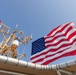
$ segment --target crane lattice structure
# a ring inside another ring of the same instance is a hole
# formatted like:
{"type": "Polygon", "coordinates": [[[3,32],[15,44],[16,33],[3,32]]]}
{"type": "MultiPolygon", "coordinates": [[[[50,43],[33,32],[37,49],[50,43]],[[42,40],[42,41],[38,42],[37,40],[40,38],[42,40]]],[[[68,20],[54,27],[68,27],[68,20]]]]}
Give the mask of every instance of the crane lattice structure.
{"type": "Polygon", "coordinates": [[[19,54],[16,49],[17,49],[18,46],[20,46],[20,44],[27,44],[29,40],[32,40],[32,37],[30,36],[23,36],[21,39],[20,37],[24,32],[23,31],[19,31],[19,35],[17,37],[16,34],[18,32],[17,28],[18,26],[17,24],[13,32],[11,33],[9,33],[10,29],[11,28],[7,26],[2,23],[0,25],[0,32],[2,36],[2,42],[0,44],[0,54],[2,55],[6,55],[7,57],[10,56],[13,58],[18,58],[19,59],[24,56],[25,58],[26,54],[19,54]],[[17,57],[18,54],[19,57],[17,57]],[[7,36],[8,34],[8,38],[7,36]]]}

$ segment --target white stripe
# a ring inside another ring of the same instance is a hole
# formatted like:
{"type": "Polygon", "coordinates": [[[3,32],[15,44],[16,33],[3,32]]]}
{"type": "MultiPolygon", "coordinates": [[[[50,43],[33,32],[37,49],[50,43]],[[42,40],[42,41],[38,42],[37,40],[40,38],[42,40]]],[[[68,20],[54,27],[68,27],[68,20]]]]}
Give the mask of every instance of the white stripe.
{"type": "Polygon", "coordinates": [[[57,32],[62,29],[65,25],[66,24],[62,25],[54,31],[51,35],[52,36],[57,32]]]}
{"type": "MultiPolygon", "coordinates": [[[[33,62],[39,60],[40,58],[44,58],[46,55],[47,54],[43,55],[40,55],[40,56],[33,59],[30,61],[33,62]]],[[[58,51],[56,52],[61,51],[69,47],[72,47],[70,46],[66,47],[64,47],[58,50],[58,51]]],[[[33,56],[31,56],[31,58],[36,56],[44,52],[39,52],[41,53],[36,54],[33,56]]],[[[55,52],[49,52],[52,54],[57,53],[55,52]]],[[[47,52],[49,49],[47,50],[46,48],[47,52]]],[[[44,51],[46,52],[45,49],[44,51]]]]}
{"type": "MultiPolygon", "coordinates": [[[[76,36],[72,37],[70,40],[72,41],[64,41],[59,43],[58,45],[54,46],[50,46],[50,49],[56,49],[62,45],[64,44],[68,44],[71,43],[75,38],[76,40],[76,36]]],[[[57,41],[59,41],[58,39],[57,41]]]]}
{"type": "MultiPolygon", "coordinates": [[[[70,39],[71,41],[71,42],[67,41],[69,42],[64,41],[63,43],[62,41],[62,44],[60,42],[60,46],[59,45],[59,44],[56,46],[52,46],[48,48],[53,49],[57,49],[59,47],[64,44],[66,43],[67,44],[71,43],[72,42],[73,42],[74,39],[76,39],[76,36],[75,36],[70,39]],[[56,48],[56,47],[57,47],[57,48],[56,48]]],[[[51,54],[53,54],[57,52],[62,50],[62,48],[54,52],[51,52],[51,54]]],[[[62,47],[65,49],[69,47],[69,46],[65,47],[62,47]]],[[[73,45],[75,45],[76,43],[75,41],[73,45]]]]}
{"type": "Polygon", "coordinates": [[[42,58],[45,58],[46,55],[42,55],[38,57],[33,59],[33,60],[30,61],[32,62],[36,61],[42,58]]]}
{"type": "Polygon", "coordinates": [[[47,61],[55,58],[62,55],[63,54],[70,52],[76,49],[76,45],[74,46],[69,49],[68,49],[65,51],[61,53],[59,53],[51,57],[45,58],[41,63],[41,64],[47,61]]]}
{"type": "MultiPolygon", "coordinates": [[[[53,46],[53,47],[49,47],[46,49],[38,53],[37,53],[31,56],[32,59],[34,57],[42,53],[48,51],[49,49],[51,49],[51,48],[56,48],[53,46]]],[[[76,36],[72,37],[71,40],[72,40],[71,42],[69,41],[71,43],[76,38],[76,36]]],[[[61,49],[64,49],[67,48],[67,47],[61,49]]],[[[67,43],[67,42],[64,42],[64,43],[67,43]]],[[[58,47],[60,47],[58,46],[58,47]]],[[[61,43],[62,43],[62,42],[61,43]]],[[[58,44],[59,45],[59,44],[58,44]]],[[[61,44],[62,45],[62,44],[61,44]]]]}
{"type": "Polygon", "coordinates": [[[53,39],[54,37],[62,35],[62,32],[57,34],[53,37],[49,36],[50,37],[48,38],[45,37],[49,37],[47,36],[43,37],[47,39],[45,39],[45,42],[53,39]]]}
{"type": "Polygon", "coordinates": [[[41,62],[43,63],[50,59],[50,60],[55,58],[56,57],[68,52],[73,51],[75,48],[76,50],[76,45],[73,46],[69,49],[68,49],[65,51],[61,53],[57,53],[56,55],[46,58],[45,57],[46,55],[39,56],[39,57],[32,60],[30,61],[32,62],[36,61],[42,58],[43,58],[45,59],[41,62]]]}
{"type": "MultiPolygon", "coordinates": [[[[32,59],[34,57],[42,53],[46,52],[51,49],[51,47],[49,47],[40,52],[39,52],[31,56],[32,59]]],[[[64,47],[58,50],[62,50],[68,47],[64,47]]],[[[69,47],[69,46],[68,46],[69,47]]]]}
{"type": "MultiPolygon", "coordinates": [[[[43,51],[32,56],[31,57],[31,58],[36,56],[40,54],[49,50],[53,48],[54,49],[57,47],[55,46],[56,47],[53,46],[51,47],[50,47],[44,50],[43,51]]],[[[71,47],[71,45],[66,47],[61,48],[58,50],[54,52],[50,52],[47,54],[51,53],[49,54],[54,54],[67,48],[71,47]]],[[[30,60],[33,62],[41,58],[43,58],[47,55],[42,55],[38,57],[33,59],[34,60],[30,60]]],[[[72,39],[71,43],[76,37],[76,36],[75,36],[70,39],[72,39]]],[[[66,43],[68,42],[64,42],[64,45],[66,43]]],[[[62,43],[63,45],[63,42],[61,42],[62,43]]],[[[75,44],[75,43],[74,42],[74,44],[75,44]]],[[[59,45],[59,44],[58,43],[58,45],[59,45]]]]}
{"type": "MultiPolygon", "coordinates": [[[[61,36],[57,38],[57,39],[52,42],[48,43],[49,42],[45,43],[45,47],[46,46],[50,44],[54,44],[58,42],[58,41],[62,39],[66,39],[70,36],[69,35],[73,33],[75,31],[70,30],[72,31],[68,32],[66,36],[61,36]]],[[[68,41],[73,41],[71,39],[68,41]]],[[[49,40],[48,39],[48,41],[49,41],[49,40]]],[[[50,41],[51,41],[51,40],[50,39],[50,41]]]]}
{"type": "MultiPolygon", "coordinates": [[[[75,41],[72,45],[66,47],[66,48],[64,46],[64,49],[62,49],[62,48],[54,52],[50,52],[45,55],[51,54],[49,55],[54,54],[56,53],[65,49],[71,47],[74,45],[75,47],[76,43],[75,41]]],[[[76,39],[76,36],[73,36],[75,37],[71,38],[72,41],[71,42],[75,39],[76,39]]]]}
{"type": "MultiPolygon", "coordinates": [[[[52,36],[57,32],[63,28],[66,24],[68,24],[68,23],[65,24],[63,24],[52,33],[51,36],[52,36]]],[[[67,28],[69,26],[74,25],[74,23],[72,23],[70,24],[65,28],[67,28]]]]}
{"type": "MultiPolygon", "coordinates": [[[[46,49],[45,50],[39,53],[36,54],[35,55],[31,56],[31,59],[32,57],[36,56],[44,52],[48,51],[50,48],[46,49]]],[[[39,58],[38,59],[40,59],[40,58],[44,58],[45,57],[45,55],[39,56],[39,58]]],[[[71,27],[69,25],[64,29],[67,30],[67,28],[71,27]]],[[[73,25],[73,23],[70,24],[73,25]]],[[[63,48],[59,50],[62,50],[63,48]]],[[[74,30],[73,30],[74,31],[74,30]]],[[[64,32],[63,32],[64,33],[64,32]]],[[[55,42],[56,42],[56,41],[55,42]]],[[[64,48],[65,49],[65,48],[64,48]]],[[[37,58],[36,58],[37,59],[37,58]]],[[[34,60],[33,61],[34,61],[34,60]]]]}
{"type": "MultiPolygon", "coordinates": [[[[49,36],[51,37],[44,40],[46,41],[44,42],[51,40],[56,37],[66,33],[67,29],[71,26],[68,26],[68,28],[66,28],[61,32],[57,33],[54,37],[49,36]]],[[[70,34],[74,31],[76,30],[72,29],[67,33],[67,38],[69,35],[70,34]]],[[[44,37],[46,38],[47,36],[44,37]]]]}

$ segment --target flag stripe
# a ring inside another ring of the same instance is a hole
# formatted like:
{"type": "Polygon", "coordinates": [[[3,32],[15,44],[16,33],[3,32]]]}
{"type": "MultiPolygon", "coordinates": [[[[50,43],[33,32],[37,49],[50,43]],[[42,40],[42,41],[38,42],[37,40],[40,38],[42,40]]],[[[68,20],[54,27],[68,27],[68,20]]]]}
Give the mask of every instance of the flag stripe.
{"type": "MultiPolygon", "coordinates": [[[[38,47],[36,43],[34,43],[34,45],[32,47],[35,48],[33,49],[34,54],[32,53],[32,56],[31,56],[31,62],[33,62],[33,63],[40,63],[40,64],[46,65],[50,63],[56,59],[60,58],[65,56],[75,55],[76,54],[75,49],[72,49],[73,48],[69,49],[71,47],[76,43],[76,29],[75,30],[74,23],[73,22],[67,23],[67,24],[63,24],[63,25],[61,25],[55,28],[46,36],[43,37],[43,40],[46,40],[43,43],[41,43],[42,41],[40,43],[36,41],[35,42],[37,42],[39,45],[38,47]],[[40,47],[40,45],[44,47],[39,48],[40,47]],[[37,51],[37,49],[39,49],[40,51],[37,51]],[[42,44],[46,44],[44,46],[42,44]],[[36,47],[38,48],[36,49],[36,47]],[[42,50],[40,50],[41,48],[42,50]],[[75,52],[74,54],[73,52],[75,52]],[[41,43],[41,44],[40,44],[41,43]],[[43,49],[42,48],[43,48],[43,49]],[[72,53],[71,52],[72,52],[72,53]],[[71,53],[71,54],[70,54],[71,53]]],[[[39,40],[39,39],[38,39],[39,40]]]]}
{"type": "MultiPolygon", "coordinates": [[[[32,63],[41,62],[39,61],[44,60],[40,63],[43,64],[41,63],[46,62],[45,58],[48,60],[51,60],[55,58],[64,54],[65,53],[69,53],[75,50],[76,51],[76,47],[74,45],[73,49],[74,48],[73,50],[72,48],[67,50],[65,49],[62,53],[58,53],[53,56],[51,56],[51,59],[49,55],[47,59],[46,57],[44,58],[42,58],[38,59],[32,63]]],[[[76,54],[76,52],[74,53],[76,54]]],[[[45,63],[45,65],[46,65],[46,64],[45,63]]]]}
{"type": "MultiPolygon", "coordinates": [[[[73,47],[68,49],[61,53],[59,53],[55,55],[50,58],[51,57],[46,58],[48,60],[50,60],[56,57],[63,55],[63,54],[71,52],[75,50],[76,51],[76,45],[74,46],[73,47]]],[[[42,62],[42,63],[47,61],[44,59],[42,62]]],[[[74,53],[76,54],[76,52],[74,53]]]]}
{"type": "Polygon", "coordinates": [[[70,25],[74,26],[74,23],[72,22],[65,24],[57,27],[50,32],[47,36],[51,36],[49,35],[54,36],[61,30],[62,31],[64,29],[68,26],[72,26],[70,25]]]}
{"type": "Polygon", "coordinates": [[[72,26],[68,25],[63,31],[59,32],[55,35],[53,36],[46,36],[45,39],[46,42],[48,38],[52,39],[58,36],[62,36],[63,33],[64,35],[64,36],[72,29],[74,32],[74,28],[72,26]]]}
{"type": "Polygon", "coordinates": [[[49,59],[51,58],[47,59],[47,61],[43,62],[42,62],[44,59],[45,58],[40,58],[40,59],[33,62],[31,63],[39,63],[40,61],[40,64],[45,65],[47,65],[47,62],[49,63],[48,64],[51,62],[55,61],[58,56],[58,58],[62,57],[67,56],[76,55],[76,50],[74,50],[70,52],[66,52],[66,53],[59,56],[55,55],[57,56],[51,59],[49,59]],[[68,54],[69,55],[67,55],[67,54],[68,54]],[[63,56],[63,55],[64,55],[65,56],[63,56]]]}
{"type": "MultiPolygon", "coordinates": [[[[73,33],[71,35],[69,35],[69,37],[65,39],[58,40],[58,42],[57,43],[51,44],[50,42],[49,45],[46,45],[46,48],[50,47],[51,45],[53,49],[53,46],[55,46],[54,48],[56,47],[57,48],[59,46],[63,44],[66,42],[67,44],[70,43],[72,40],[71,39],[72,39],[72,37],[74,37],[75,36],[76,37],[74,33],[76,33],[76,32],[73,33]],[[71,41],[70,40],[71,40],[71,41]]],[[[74,39],[73,39],[74,40],[74,39]]]]}
{"type": "MultiPolygon", "coordinates": [[[[63,49],[63,51],[59,51],[52,54],[51,52],[51,55],[47,56],[49,55],[43,57],[39,57],[37,60],[38,61],[43,60],[41,59],[45,59],[45,57],[48,58],[46,57],[52,56],[56,54],[64,51],[63,49]],[[40,60],[38,60],[38,59],[39,59],[40,60]]],[[[36,59],[35,61],[33,62],[36,62],[36,59]]],[[[67,47],[67,49],[68,49],[68,48],[67,47]]],[[[65,48],[65,50],[66,50],[66,49],[65,48]]],[[[45,54],[46,54],[46,53],[45,52],[45,54]]]]}
{"type": "Polygon", "coordinates": [[[53,31],[55,31],[61,26],[59,26],[57,27],[50,32],[47,36],[52,35],[54,34],[55,32],[53,31]],[[52,34],[52,33],[53,33],[53,34],[52,34]]]}
{"type": "Polygon", "coordinates": [[[50,60],[50,59],[43,63],[42,64],[42,65],[46,65],[49,64],[49,63],[54,61],[62,57],[69,56],[76,55],[76,50],[73,50],[73,51],[66,53],[60,56],[54,58],[50,60]]]}
{"type": "MultiPolygon", "coordinates": [[[[61,40],[56,43],[58,43],[59,42],[64,43],[62,42],[63,40],[65,44],[65,41],[67,44],[66,40],[67,42],[67,39],[61,39],[61,40]]],[[[39,55],[45,54],[46,53],[43,53],[39,55]]],[[[51,45],[54,46],[55,46],[55,44],[51,45]]],[[[50,50],[53,51],[55,50],[50,50]]],[[[73,35],[72,34],[72,36],[73,36],[73,35]]],[[[57,45],[58,44],[56,44],[56,45],[57,45]]],[[[54,48],[54,47],[53,46],[53,48],[54,48]]],[[[48,51],[49,51],[49,50],[48,49],[48,51]]],[[[36,57],[37,57],[37,56],[36,55],[36,57]]]]}
{"type": "Polygon", "coordinates": [[[57,43],[58,42],[58,40],[65,39],[67,42],[69,39],[68,38],[69,38],[69,35],[68,36],[69,32],[72,33],[72,31],[71,32],[69,31],[68,33],[64,33],[64,34],[57,36],[50,40],[50,39],[48,41],[45,41],[45,44],[46,46],[49,44],[50,44],[50,43],[53,44],[55,40],[55,43],[57,43]],[[66,34],[66,37],[65,37],[66,34]]]}
{"type": "MultiPolygon", "coordinates": [[[[32,63],[34,61],[35,63],[36,60],[44,58],[46,55],[47,53],[48,55],[50,51],[50,55],[52,55],[60,51],[65,50],[65,48],[60,49],[56,50],[58,51],[52,52],[51,49],[46,52],[44,52],[37,56],[32,58],[33,59],[32,63]],[[36,58],[36,59],[35,60],[35,58],[36,58]]],[[[71,47],[73,43],[74,45],[76,41],[76,39],[74,40],[73,41],[70,46],[67,46],[70,47],[71,47]]],[[[54,50],[54,49],[53,48],[53,50],[54,50]]],[[[66,47],[66,48],[67,48],[67,47],[66,47]]]]}

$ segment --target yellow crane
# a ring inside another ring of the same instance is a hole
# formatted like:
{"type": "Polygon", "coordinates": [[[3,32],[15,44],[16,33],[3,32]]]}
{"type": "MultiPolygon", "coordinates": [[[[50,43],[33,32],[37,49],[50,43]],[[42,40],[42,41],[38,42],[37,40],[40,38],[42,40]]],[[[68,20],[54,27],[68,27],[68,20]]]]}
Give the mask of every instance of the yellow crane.
{"type": "Polygon", "coordinates": [[[21,31],[20,30],[19,35],[17,38],[16,33],[19,31],[17,29],[18,25],[16,25],[16,27],[12,33],[11,34],[9,33],[10,29],[11,28],[7,26],[2,23],[0,25],[0,32],[2,35],[2,42],[0,44],[0,54],[2,55],[6,55],[7,57],[10,56],[13,58],[18,58],[18,59],[22,57],[22,56],[26,56],[26,54],[19,54],[16,49],[17,49],[18,46],[20,46],[20,44],[27,44],[29,40],[32,40],[32,37],[30,36],[23,36],[21,39],[20,37],[23,33],[23,31],[21,31]],[[9,37],[6,37],[6,33],[8,36],[9,37]],[[19,56],[20,57],[17,57],[17,53],[19,56]]]}

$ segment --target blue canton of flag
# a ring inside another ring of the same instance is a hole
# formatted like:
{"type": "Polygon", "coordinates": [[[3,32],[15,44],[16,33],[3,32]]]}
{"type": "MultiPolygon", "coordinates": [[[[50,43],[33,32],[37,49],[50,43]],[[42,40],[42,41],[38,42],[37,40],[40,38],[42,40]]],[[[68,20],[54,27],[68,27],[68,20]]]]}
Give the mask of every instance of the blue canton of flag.
{"type": "Polygon", "coordinates": [[[44,37],[41,38],[37,40],[32,43],[32,50],[31,55],[33,55],[39,52],[40,52],[46,48],[45,46],[44,37]]]}

